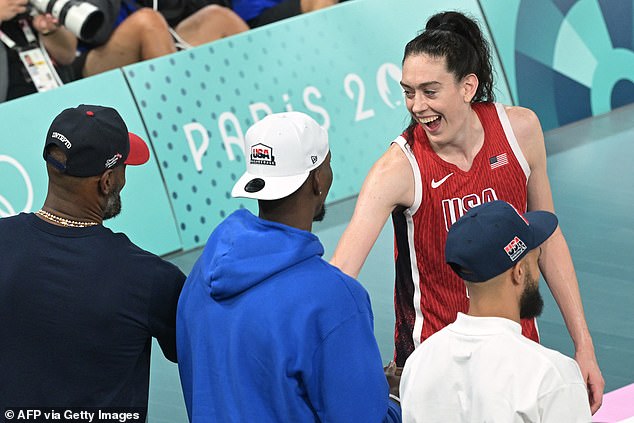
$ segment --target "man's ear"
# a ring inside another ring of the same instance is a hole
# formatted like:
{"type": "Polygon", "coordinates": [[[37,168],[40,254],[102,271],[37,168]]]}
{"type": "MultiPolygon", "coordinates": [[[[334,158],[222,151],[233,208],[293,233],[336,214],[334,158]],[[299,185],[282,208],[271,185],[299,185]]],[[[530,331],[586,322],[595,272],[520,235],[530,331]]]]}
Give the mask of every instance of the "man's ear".
{"type": "Polygon", "coordinates": [[[311,171],[312,183],[312,190],[315,196],[316,195],[321,195],[321,176],[320,169],[318,168],[311,171]]]}
{"type": "Polygon", "coordinates": [[[105,195],[109,195],[115,188],[116,184],[115,177],[113,169],[108,169],[100,176],[98,186],[99,186],[100,194],[105,195]]]}
{"type": "Polygon", "coordinates": [[[525,266],[524,259],[522,259],[513,266],[511,274],[512,278],[512,281],[513,285],[519,285],[523,284],[525,277],[525,273],[526,271],[525,266]]]}

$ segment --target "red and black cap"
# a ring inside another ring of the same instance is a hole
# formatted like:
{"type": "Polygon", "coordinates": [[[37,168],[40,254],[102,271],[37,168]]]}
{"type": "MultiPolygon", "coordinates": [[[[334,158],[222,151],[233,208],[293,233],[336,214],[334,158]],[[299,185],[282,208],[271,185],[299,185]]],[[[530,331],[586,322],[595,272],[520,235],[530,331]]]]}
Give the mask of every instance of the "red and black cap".
{"type": "Polygon", "coordinates": [[[72,176],[85,177],[98,175],[107,170],[123,164],[130,165],[140,165],[146,163],[149,159],[149,150],[145,141],[135,134],[129,132],[125,123],[117,111],[111,107],[92,105],[79,105],[78,107],[65,109],[53,121],[48,131],[43,154],[45,160],[62,172],[72,176]],[[47,154],[49,145],[57,145],[66,154],[66,163],[62,164],[47,154]]]}

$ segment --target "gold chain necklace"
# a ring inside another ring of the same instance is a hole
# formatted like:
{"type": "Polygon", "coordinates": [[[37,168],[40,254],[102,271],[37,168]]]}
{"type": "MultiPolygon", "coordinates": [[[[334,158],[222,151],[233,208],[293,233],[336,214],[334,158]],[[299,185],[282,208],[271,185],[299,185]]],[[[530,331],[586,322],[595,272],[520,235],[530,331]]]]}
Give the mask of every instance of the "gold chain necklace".
{"type": "Polygon", "coordinates": [[[58,224],[65,227],[88,227],[97,225],[100,223],[95,222],[77,221],[68,219],[55,215],[44,210],[40,209],[36,214],[50,221],[58,224]]]}

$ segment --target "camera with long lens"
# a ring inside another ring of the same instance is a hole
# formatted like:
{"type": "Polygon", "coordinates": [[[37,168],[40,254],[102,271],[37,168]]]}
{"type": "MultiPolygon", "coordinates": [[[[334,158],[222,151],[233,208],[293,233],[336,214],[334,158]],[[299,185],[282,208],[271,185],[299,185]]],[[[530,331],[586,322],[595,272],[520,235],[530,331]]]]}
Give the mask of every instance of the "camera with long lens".
{"type": "Polygon", "coordinates": [[[94,5],[85,1],[77,0],[29,0],[31,4],[41,13],[49,13],[58,19],[59,23],[65,27],[82,40],[89,40],[94,36],[101,26],[104,20],[104,13],[94,5]]]}

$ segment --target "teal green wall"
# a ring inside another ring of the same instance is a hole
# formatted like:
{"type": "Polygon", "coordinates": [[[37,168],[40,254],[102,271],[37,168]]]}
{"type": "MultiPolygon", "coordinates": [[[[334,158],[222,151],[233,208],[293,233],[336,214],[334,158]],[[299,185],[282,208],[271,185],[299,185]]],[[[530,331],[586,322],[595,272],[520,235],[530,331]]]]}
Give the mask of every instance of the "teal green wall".
{"type": "Polygon", "coordinates": [[[538,115],[545,130],[552,129],[587,117],[606,113],[613,109],[634,102],[634,0],[479,0],[488,22],[508,80],[515,104],[533,109],[538,115]]]}
{"type": "MultiPolygon", "coordinates": [[[[47,92],[19,99],[0,105],[0,127],[2,131],[0,146],[0,216],[5,217],[12,214],[39,210],[45,198],[47,187],[47,177],[42,153],[47,131],[54,117],[62,110],[82,103],[111,105],[116,108],[125,119],[129,130],[144,136],[145,130],[137,108],[121,72],[112,71],[47,92]]],[[[119,232],[125,232],[134,243],[158,254],[164,254],[180,249],[181,244],[162,180],[155,159],[145,165],[126,168],[126,187],[122,192],[123,211],[120,216],[105,222],[105,226],[119,232]]]]}
{"type": "Polygon", "coordinates": [[[399,83],[403,46],[419,32],[430,15],[442,10],[455,9],[469,13],[482,23],[487,37],[494,42],[494,65],[497,77],[496,98],[503,103],[524,105],[536,110],[546,130],[586,116],[605,112],[629,99],[627,80],[632,75],[631,26],[632,14],[624,14],[625,23],[595,0],[566,1],[528,0],[447,0],[443,1],[407,0],[357,0],[318,12],[290,19],[217,42],[66,85],[54,91],[27,97],[0,105],[0,123],[3,129],[0,147],[0,216],[39,209],[46,191],[46,178],[41,153],[42,143],[50,121],[61,109],[84,102],[116,106],[130,127],[150,141],[153,153],[151,163],[138,168],[129,168],[122,215],[107,225],[126,233],[141,246],[159,254],[201,246],[217,223],[238,207],[256,208],[255,201],[230,198],[232,184],[244,172],[243,138],[249,126],[268,113],[295,109],[309,114],[329,129],[335,179],[329,198],[330,202],[356,195],[369,168],[408,123],[399,83]],[[621,87],[616,96],[612,92],[615,86],[621,87]],[[33,187],[29,198],[28,181],[33,187]]]}

